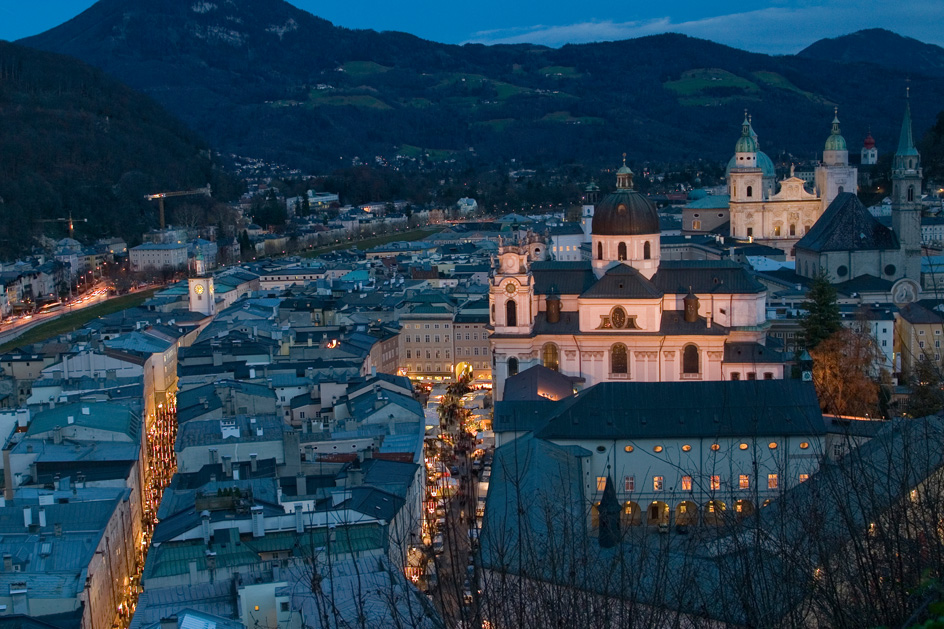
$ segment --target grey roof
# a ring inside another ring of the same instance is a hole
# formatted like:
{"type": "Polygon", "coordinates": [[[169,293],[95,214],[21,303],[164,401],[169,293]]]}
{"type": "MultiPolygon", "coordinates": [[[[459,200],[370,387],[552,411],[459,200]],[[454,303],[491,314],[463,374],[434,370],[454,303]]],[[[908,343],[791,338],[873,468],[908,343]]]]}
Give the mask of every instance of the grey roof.
{"type": "Polygon", "coordinates": [[[600,383],[559,404],[546,425],[535,434],[542,439],[607,439],[709,437],[755,435],[798,435],[823,434],[825,430],[823,416],[812,384],[793,380],[758,380],[752,381],[673,382],[642,382],[600,383]]]}
{"type": "Polygon", "coordinates": [[[531,266],[535,294],[542,295],[553,292],[559,294],[578,295],[584,292],[592,286],[596,280],[589,261],[566,262],[562,261],[546,261],[542,262],[535,262],[531,266]]]}
{"type": "Polygon", "coordinates": [[[572,379],[556,371],[540,365],[535,365],[507,379],[504,386],[503,401],[536,401],[550,399],[559,400],[573,395],[573,389],[574,383],[572,379]]]}
{"type": "Polygon", "coordinates": [[[765,292],[765,287],[750,274],[744,267],[730,260],[662,260],[651,283],[666,294],[686,294],[691,290],[697,294],[713,293],[720,294],[751,294],[765,292]]]}
{"type": "Polygon", "coordinates": [[[662,291],[646,278],[637,270],[628,264],[616,263],[591,287],[582,294],[580,298],[599,299],[657,299],[663,296],[662,291]]]}
{"type": "MultiPolygon", "coordinates": [[[[241,415],[231,418],[227,421],[235,421],[239,431],[239,437],[227,437],[234,442],[247,443],[259,441],[281,441],[285,426],[280,417],[276,416],[255,416],[255,424],[250,423],[250,417],[241,415]],[[255,431],[260,428],[264,431],[260,437],[255,431]]],[[[222,438],[221,419],[212,419],[207,421],[194,420],[186,422],[179,427],[175,448],[178,452],[188,447],[211,445],[227,441],[222,438]]]]}
{"type": "Polygon", "coordinates": [[[854,193],[841,193],[831,203],[806,235],[797,242],[796,248],[817,252],[857,250],[892,250],[900,248],[898,238],[892,230],[880,224],[862,204],[854,193]]]}
{"type": "Polygon", "coordinates": [[[744,342],[727,342],[724,347],[724,356],[723,361],[726,363],[779,363],[783,362],[784,358],[781,352],[772,349],[758,343],[744,342]]]}
{"type": "Polygon", "coordinates": [[[494,409],[493,429],[496,433],[503,432],[530,432],[543,426],[547,421],[553,409],[557,408],[557,403],[547,399],[540,400],[510,401],[504,400],[496,403],[494,409]]]}

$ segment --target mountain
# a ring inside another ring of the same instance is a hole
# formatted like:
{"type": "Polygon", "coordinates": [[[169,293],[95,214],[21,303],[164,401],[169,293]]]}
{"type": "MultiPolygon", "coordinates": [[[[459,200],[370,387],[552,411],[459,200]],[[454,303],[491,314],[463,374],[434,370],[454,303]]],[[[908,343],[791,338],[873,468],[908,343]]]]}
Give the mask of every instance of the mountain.
{"type": "MultiPolygon", "coordinates": [[[[564,46],[558,50],[534,45],[499,46],[438,44],[403,33],[342,29],[280,0],[100,0],[81,15],[22,44],[72,55],[103,69],[160,102],[220,151],[281,162],[314,172],[331,170],[357,156],[366,162],[397,158],[493,165],[514,159],[527,167],[576,163],[611,167],[625,151],[632,162],[728,158],[738,137],[745,107],[750,110],[764,150],[775,157],[785,150],[804,159],[821,152],[835,105],[839,105],[843,128],[853,150],[870,127],[881,151],[894,147],[903,109],[904,76],[863,65],[798,56],[774,57],[741,51],[707,41],[669,34],[624,41],[564,46]]],[[[918,132],[930,125],[944,96],[944,85],[935,78],[912,74],[912,109],[918,132]]]]}
{"type": "Polygon", "coordinates": [[[839,37],[820,40],[799,52],[797,56],[808,59],[835,60],[850,63],[869,63],[886,69],[909,74],[914,73],[925,76],[944,77],[944,48],[899,35],[884,29],[868,29],[839,37]]]}
{"type": "Polygon", "coordinates": [[[32,243],[30,236],[62,237],[67,233],[62,225],[41,223],[41,219],[62,218],[70,212],[76,218],[88,218],[88,223],[77,223],[77,238],[118,235],[135,242],[143,230],[157,224],[156,207],[143,200],[144,193],[207,185],[208,180],[225,192],[233,183],[212,166],[206,144],[192,131],[151,100],[95,68],[73,58],[0,41],[0,214],[0,254],[22,254],[32,243]]]}

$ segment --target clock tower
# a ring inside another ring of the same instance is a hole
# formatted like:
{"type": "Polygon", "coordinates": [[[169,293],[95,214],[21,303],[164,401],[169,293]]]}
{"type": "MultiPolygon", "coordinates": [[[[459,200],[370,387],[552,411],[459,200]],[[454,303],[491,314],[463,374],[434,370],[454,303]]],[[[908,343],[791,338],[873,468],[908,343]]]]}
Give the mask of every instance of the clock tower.
{"type": "Polygon", "coordinates": [[[214,282],[212,276],[206,274],[202,253],[198,251],[196,263],[197,276],[188,279],[189,297],[189,310],[192,312],[198,312],[206,316],[215,316],[215,297],[214,282]]]}

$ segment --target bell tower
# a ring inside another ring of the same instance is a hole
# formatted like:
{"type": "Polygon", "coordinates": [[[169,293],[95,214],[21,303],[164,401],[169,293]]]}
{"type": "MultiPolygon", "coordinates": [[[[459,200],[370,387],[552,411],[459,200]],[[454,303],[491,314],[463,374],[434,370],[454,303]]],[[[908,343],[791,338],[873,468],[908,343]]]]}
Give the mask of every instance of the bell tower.
{"type": "Polygon", "coordinates": [[[213,276],[206,274],[205,263],[202,253],[198,250],[195,260],[195,268],[196,276],[188,279],[189,311],[198,312],[206,316],[215,316],[215,293],[213,276]]]}
{"type": "Polygon", "coordinates": [[[905,266],[905,276],[916,281],[920,281],[921,245],[921,206],[920,202],[923,178],[920,155],[914,144],[913,138],[909,94],[906,90],[905,111],[897,150],[893,160],[892,175],[892,228],[897,235],[903,250],[905,266]]]}

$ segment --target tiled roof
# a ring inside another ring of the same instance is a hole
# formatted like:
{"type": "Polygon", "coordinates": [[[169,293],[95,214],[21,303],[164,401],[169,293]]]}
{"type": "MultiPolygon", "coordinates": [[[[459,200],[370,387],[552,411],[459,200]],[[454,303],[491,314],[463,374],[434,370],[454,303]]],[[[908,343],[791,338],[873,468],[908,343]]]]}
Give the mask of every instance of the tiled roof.
{"type": "Polygon", "coordinates": [[[607,271],[602,277],[579,297],[589,299],[657,299],[662,297],[663,293],[637,270],[630,265],[618,263],[607,271]]]}
{"type": "Polygon", "coordinates": [[[809,231],[797,244],[797,248],[816,252],[858,250],[878,250],[899,249],[899,242],[897,236],[892,230],[880,224],[862,204],[856,195],[851,193],[841,193],[836,197],[809,231]]]}
{"type": "Polygon", "coordinates": [[[658,270],[652,279],[652,283],[665,294],[687,294],[690,290],[697,294],[713,293],[718,294],[751,294],[765,292],[765,287],[759,282],[741,265],[729,260],[662,260],[658,270]]]}

